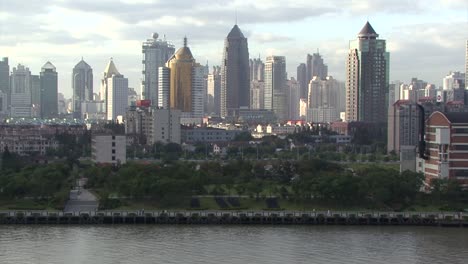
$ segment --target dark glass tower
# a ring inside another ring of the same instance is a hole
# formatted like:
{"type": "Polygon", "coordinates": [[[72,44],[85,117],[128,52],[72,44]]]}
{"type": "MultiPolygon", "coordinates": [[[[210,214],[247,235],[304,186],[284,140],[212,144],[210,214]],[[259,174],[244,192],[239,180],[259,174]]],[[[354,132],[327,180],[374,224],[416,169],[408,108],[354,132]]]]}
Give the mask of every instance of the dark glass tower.
{"type": "Polygon", "coordinates": [[[41,68],[40,79],[40,86],[41,108],[40,106],[41,112],[41,118],[46,119],[57,117],[58,113],[58,75],[55,67],[52,63],[48,62],[41,68]]]}
{"type": "Polygon", "coordinates": [[[75,118],[81,118],[82,113],[82,102],[89,101],[93,100],[93,72],[91,67],[82,59],[73,69],[72,83],[73,89],[73,114],[75,118]]]}
{"type": "Polygon", "coordinates": [[[237,25],[235,25],[230,32],[225,40],[221,70],[221,117],[232,116],[236,116],[239,109],[248,109],[250,105],[250,84],[249,61],[248,42],[237,25]]]}

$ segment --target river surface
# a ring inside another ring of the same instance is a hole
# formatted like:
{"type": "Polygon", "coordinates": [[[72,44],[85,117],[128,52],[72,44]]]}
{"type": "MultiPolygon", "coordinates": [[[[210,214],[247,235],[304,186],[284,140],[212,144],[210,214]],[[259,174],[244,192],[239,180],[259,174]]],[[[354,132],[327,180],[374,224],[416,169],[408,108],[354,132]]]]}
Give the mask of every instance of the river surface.
{"type": "Polygon", "coordinates": [[[123,225],[121,226],[0,226],[0,263],[5,264],[96,263],[100,264],[129,263],[221,263],[233,264],[244,263],[266,264],[287,263],[430,263],[468,263],[468,229],[456,228],[350,226],[299,226],[295,227],[273,226],[137,226],[123,225]]]}

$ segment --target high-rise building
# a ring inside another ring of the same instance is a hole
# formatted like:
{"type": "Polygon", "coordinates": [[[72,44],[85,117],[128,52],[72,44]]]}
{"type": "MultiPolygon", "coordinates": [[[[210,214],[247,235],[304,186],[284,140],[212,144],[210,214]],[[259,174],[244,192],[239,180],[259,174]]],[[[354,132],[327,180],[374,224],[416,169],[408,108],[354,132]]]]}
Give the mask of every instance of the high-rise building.
{"type": "Polygon", "coordinates": [[[167,108],[181,110],[185,116],[189,115],[191,117],[202,117],[204,114],[205,77],[206,67],[201,65],[196,62],[187,44],[187,39],[185,38],[183,47],[177,50],[177,51],[168,61],[165,67],[161,67],[159,71],[162,75],[160,80],[162,81],[159,85],[159,97],[163,102],[157,105],[162,108],[169,109],[167,108]]]}
{"type": "Polygon", "coordinates": [[[231,116],[235,116],[239,109],[246,108],[248,109],[250,104],[250,85],[249,62],[249,55],[247,37],[246,39],[237,25],[235,25],[230,32],[225,40],[221,70],[221,117],[231,116]]]}
{"type": "Polygon", "coordinates": [[[5,101],[1,103],[7,106],[7,109],[10,102],[10,72],[9,61],[7,57],[3,57],[0,61],[0,91],[4,92],[4,97],[5,101]]]}
{"type": "Polygon", "coordinates": [[[360,32],[356,40],[350,41],[350,47],[346,65],[346,121],[358,121],[375,124],[387,122],[387,109],[388,105],[386,98],[388,93],[389,79],[389,54],[386,50],[386,41],[379,39],[377,34],[368,21],[360,32]]]}
{"type": "Polygon", "coordinates": [[[264,108],[268,110],[272,110],[276,115],[278,119],[283,121],[288,119],[288,114],[286,86],[286,82],[287,78],[286,73],[286,60],[284,56],[270,56],[266,58],[265,69],[265,77],[264,100],[264,108]]]}
{"type": "Polygon", "coordinates": [[[73,101],[73,114],[74,118],[81,118],[82,114],[82,110],[81,107],[83,102],[88,101],[93,101],[93,71],[89,64],[88,64],[82,59],[73,69],[72,77],[73,101]]]}
{"type": "Polygon", "coordinates": [[[215,116],[219,116],[220,114],[220,107],[221,101],[220,103],[221,93],[221,67],[219,66],[215,66],[212,73],[208,75],[207,84],[207,97],[206,99],[207,103],[207,107],[206,112],[209,114],[214,114],[215,116]]]}
{"type": "Polygon", "coordinates": [[[264,68],[265,66],[263,62],[260,58],[256,58],[254,59],[250,59],[250,81],[263,81],[264,79],[264,68]]]}
{"type": "Polygon", "coordinates": [[[450,72],[447,76],[443,78],[443,90],[460,89],[465,89],[465,73],[457,72],[450,72]]]}
{"type": "Polygon", "coordinates": [[[339,100],[338,102],[339,94],[339,85],[337,81],[330,76],[326,77],[326,79],[322,79],[316,75],[310,82],[309,85],[308,104],[309,108],[307,116],[307,121],[312,122],[324,122],[324,123],[336,121],[339,117],[339,100]]]}
{"type": "Polygon", "coordinates": [[[412,146],[416,147],[418,145],[419,137],[419,123],[420,111],[416,103],[408,100],[398,100],[389,108],[388,115],[387,151],[389,152],[394,151],[398,156],[402,146],[412,146]]]}
{"type": "Polygon", "coordinates": [[[318,52],[312,55],[308,54],[307,55],[306,59],[307,65],[307,73],[306,71],[307,77],[307,82],[311,82],[309,81],[313,79],[313,77],[317,76],[321,79],[325,79],[328,75],[328,66],[324,64],[324,60],[318,52]]]}
{"type": "Polygon", "coordinates": [[[250,108],[253,109],[264,109],[264,94],[265,82],[263,81],[253,80],[255,81],[251,81],[251,96],[250,94],[251,103],[250,108]]]}
{"type": "Polygon", "coordinates": [[[41,113],[41,118],[46,119],[54,118],[58,116],[58,75],[55,67],[52,63],[48,61],[41,69],[40,77],[41,85],[41,101],[40,105],[41,113]]]}
{"type": "Polygon", "coordinates": [[[297,81],[299,86],[300,98],[307,98],[308,90],[308,84],[310,80],[307,79],[308,74],[307,73],[307,68],[305,63],[301,63],[297,68],[297,81]]]}
{"type": "Polygon", "coordinates": [[[299,113],[299,102],[300,98],[299,93],[299,83],[293,78],[289,79],[291,80],[287,80],[288,98],[288,104],[289,108],[288,111],[289,115],[289,119],[296,120],[298,120],[300,116],[299,113]]]}
{"type": "Polygon", "coordinates": [[[107,120],[116,120],[120,116],[125,116],[128,105],[128,79],[121,74],[120,74],[115,65],[112,58],[111,58],[104,72],[103,78],[101,82],[101,94],[105,97],[104,103],[106,111],[107,120]]]}
{"type": "Polygon", "coordinates": [[[32,108],[31,117],[40,117],[41,113],[41,80],[39,75],[31,75],[31,100],[32,108]]]}
{"type": "Polygon", "coordinates": [[[192,90],[191,94],[192,98],[192,104],[191,117],[195,117],[199,118],[204,116],[204,105],[206,93],[206,84],[205,71],[206,67],[199,64],[195,64],[192,68],[192,90]]]}
{"type": "Polygon", "coordinates": [[[143,61],[142,59],[143,67],[142,94],[142,99],[148,100],[152,100],[152,105],[158,105],[158,91],[159,87],[158,84],[159,80],[158,71],[159,67],[163,67],[169,59],[174,54],[175,50],[174,46],[168,42],[164,39],[158,39],[159,35],[156,33],[152,33],[152,38],[145,41],[142,45],[143,61]]]}
{"type": "Polygon", "coordinates": [[[465,65],[465,86],[467,90],[468,88],[468,39],[466,42],[466,48],[465,65]]]}
{"type": "Polygon", "coordinates": [[[11,117],[31,117],[31,73],[29,69],[23,65],[18,64],[18,66],[13,68],[10,84],[11,86],[11,117]]]}
{"type": "Polygon", "coordinates": [[[170,68],[166,67],[159,67],[158,73],[159,77],[158,88],[158,108],[165,109],[169,109],[170,107],[170,101],[169,103],[170,97],[170,91],[171,73],[170,68]]]}

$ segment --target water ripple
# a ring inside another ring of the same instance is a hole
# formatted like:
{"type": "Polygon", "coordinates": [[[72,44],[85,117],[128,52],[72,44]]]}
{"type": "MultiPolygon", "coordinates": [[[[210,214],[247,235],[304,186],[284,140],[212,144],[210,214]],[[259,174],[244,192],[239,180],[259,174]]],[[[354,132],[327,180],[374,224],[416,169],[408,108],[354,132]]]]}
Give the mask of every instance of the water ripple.
{"type": "Polygon", "coordinates": [[[456,229],[413,227],[383,227],[305,226],[291,227],[261,226],[129,226],[0,226],[0,263],[10,264],[75,263],[144,263],[225,263],[229,264],[246,263],[265,264],[294,263],[375,263],[379,264],[400,263],[465,263],[468,258],[468,229],[456,229]]]}

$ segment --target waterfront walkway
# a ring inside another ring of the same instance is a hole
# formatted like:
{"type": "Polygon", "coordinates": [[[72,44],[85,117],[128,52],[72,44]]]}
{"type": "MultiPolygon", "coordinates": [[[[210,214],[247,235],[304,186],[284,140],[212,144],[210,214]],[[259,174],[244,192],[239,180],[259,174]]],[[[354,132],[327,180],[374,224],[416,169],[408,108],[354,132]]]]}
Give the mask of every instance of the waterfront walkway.
{"type": "Polygon", "coordinates": [[[64,212],[83,212],[87,211],[89,212],[97,210],[99,205],[97,197],[89,191],[84,188],[86,181],[85,179],[81,179],[77,181],[77,185],[73,191],[71,189],[69,199],[65,205],[64,212]]]}
{"type": "Polygon", "coordinates": [[[317,212],[295,211],[179,211],[104,211],[59,212],[37,211],[0,211],[0,224],[228,224],[249,225],[256,224],[279,225],[400,225],[468,227],[468,213],[446,212],[408,213],[388,212],[317,212]]]}

